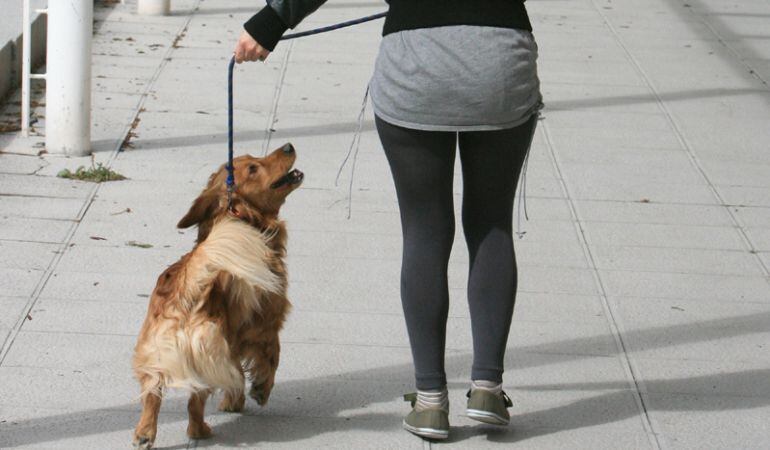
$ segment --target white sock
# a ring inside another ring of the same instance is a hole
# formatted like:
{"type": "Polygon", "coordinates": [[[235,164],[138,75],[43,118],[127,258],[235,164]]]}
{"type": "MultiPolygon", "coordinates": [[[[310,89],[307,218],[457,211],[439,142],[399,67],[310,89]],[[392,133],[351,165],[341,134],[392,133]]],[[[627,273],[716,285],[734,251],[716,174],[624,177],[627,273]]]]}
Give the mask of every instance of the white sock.
{"type": "Polygon", "coordinates": [[[441,390],[430,390],[426,391],[420,390],[417,391],[417,400],[415,404],[414,409],[418,412],[428,409],[440,409],[448,413],[449,409],[448,390],[445,388],[441,390]]]}
{"type": "Polygon", "coordinates": [[[472,380],[471,386],[471,390],[475,390],[478,389],[485,390],[497,395],[501,395],[502,391],[502,383],[497,383],[492,381],[484,380],[472,380]]]}

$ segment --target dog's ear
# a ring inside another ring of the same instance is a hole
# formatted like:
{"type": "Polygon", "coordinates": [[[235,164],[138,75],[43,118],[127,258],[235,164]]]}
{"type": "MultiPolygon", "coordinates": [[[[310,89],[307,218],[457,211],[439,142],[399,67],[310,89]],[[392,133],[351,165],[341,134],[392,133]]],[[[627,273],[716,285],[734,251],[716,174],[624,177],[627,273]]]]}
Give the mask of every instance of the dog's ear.
{"type": "Polygon", "coordinates": [[[213,189],[206,189],[193,203],[190,209],[182,219],[178,222],[177,227],[180,228],[188,228],[194,225],[199,224],[205,220],[214,216],[219,207],[219,203],[218,192],[213,189]]]}

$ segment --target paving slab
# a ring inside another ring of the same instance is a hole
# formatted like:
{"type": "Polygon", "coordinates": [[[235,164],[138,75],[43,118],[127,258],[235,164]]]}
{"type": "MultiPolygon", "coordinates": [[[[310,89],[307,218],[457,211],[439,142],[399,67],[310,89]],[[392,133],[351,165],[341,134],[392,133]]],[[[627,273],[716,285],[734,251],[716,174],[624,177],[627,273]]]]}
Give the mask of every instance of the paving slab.
{"type": "Polygon", "coordinates": [[[719,361],[729,368],[729,361],[756,362],[764,361],[768,356],[765,324],[770,313],[768,303],[723,302],[700,299],[693,300],[613,298],[624,319],[628,321],[626,327],[626,340],[629,350],[640,357],[679,358],[679,361],[698,360],[719,361]]]}
{"type": "Polygon", "coordinates": [[[77,267],[72,267],[66,270],[60,266],[52,274],[41,293],[42,297],[48,297],[64,299],[75,299],[95,300],[115,298],[126,299],[136,299],[140,302],[146,302],[148,297],[139,297],[149,295],[154,287],[159,273],[152,273],[148,272],[139,274],[112,273],[98,272],[94,273],[76,272],[77,267]]]}
{"type": "MultiPolygon", "coordinates": [[[[602,222],[625,223],[683,225],[700,225],[707,224],[717,226],[733,226],[732,220],[726,208],[722,206],[693,204],[677,204],[639,201],[633,202],[578,200],[574,202],[582,222],[602,222]]],[[[746,214],[761,214],[761,212],[750,212],[746,214]]]]}
{"type": "Polygon", "coordinates": [[[764,446],[766,442],[766,426],[769,410],[766,397],[711,396],[697,395],[653,394],[649,396],[652,417],[659,423],[668,443],[679,448],[709,447],[714,448],[755,448],[764,446]],[[729,419],[740,413],[741,419],[739,424],[729,419]],[[720,430],[715,434],[714,429],[720,430]]]}
{"type": "Polygon", "coordinates": [[[741,250],[717,250],[678,248],[592,245],[591,250],[596,267],[601,269],[655,272],[663,272],[728,275],[753,275],[760,276],[764,275],[764,271],[758,262],[756,256],[750,252],[741,250]]]}
{"type": "Polygon", "coordinates": [[[78,199],[39,197],[11,196],[3,196],[0,205],[0,215],[4,217],[14,216],[38,219],[48,219],[65,221],[68,220],[75,220],[83,206],[82,200],[78,199]]]}
{"type": "Polygon", "coordinates": [[[2,296],[0,299],[0,311],[3,311],[3,315],[0,318],[0,341],[4,346],[7,339],[12,336],[12,333],[17,324],[21,319],[27,304],[27,298],[23,296],[11,297],[2,296]]]}
{"type": "Polygon", "coordinates": [[[745,245],[739,233],[734,227],[722,226],[706,226],[672,225],[639,223],[635,224],[604,222],[591,222],[586,224],[585,229],[586,238],[590,244],[598,245],[636,246],[726,250],[745,250],[745,245]]]}
{"type": "Polygon", "coordinates": [[[606,271],[600,271],[608,295],[618,296],[663,298],[667,299],[718,300],[729,302],[766,302],[770,300],[767,291],[769,282],[765,276],[743,276],[640,272],[632,273],[624,271],[606,271]]]}
{"type": "Polygon", "coordinates": [[[92,184],[80,181],[46,177],[36,182],[32,179],[23,175],[11,174],[4,174],[0,179],[0,193],[4,196],[45,197],[52,198],[75,198],[82,199],[88,195],[92,184]]]}
{"type": "Polygon", "coordinates": [[[11,297],[22,296],[31,296],[44,272],[40,270],[26,269],[2,268],[0,271],[0,286],[2,286],[2,295],[11,297]]]}
{"type": "MultiPolygon", "coordinates": [[[[121,376],[131,372],[131,360],[137,337],[109,334],[99,334],[84,332],[69,332],[43,329],[39,332],[26,327],[16,336],[13,348],[9,351],[3,364],[4,367],[19,367],[76,370],[85,371],[93,369],[104,369],[121,376]]],[[[30,325],[37,319],[34,315],[30,325]]]]}

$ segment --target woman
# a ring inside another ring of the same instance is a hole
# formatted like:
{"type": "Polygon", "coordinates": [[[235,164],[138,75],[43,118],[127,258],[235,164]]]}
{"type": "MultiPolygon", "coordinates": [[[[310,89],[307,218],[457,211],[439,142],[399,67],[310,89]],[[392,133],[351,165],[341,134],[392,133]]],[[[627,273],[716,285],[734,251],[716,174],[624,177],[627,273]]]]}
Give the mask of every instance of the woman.
{"type": "MultiPolygon", "coordinates": [[[[537,48],[523,0],[390,0],[382,41],[370,87],[377,129],[395,182],[402,223],[403,245],[401,296],[414,361],[417,391],[413,399],[413,409],[404,420],[405,429],[425,438],[443,439],[449,436],[448,405],[444,356],[448,300],[447,267],[455,230],[452,185],[456,147],[458,143],[464,182],[462,221],[470,257],[468,296],[471,315],[474,353],[467,416],[486,423],[507,425],[510,417],[506,408],[512,405],[502,389],[503,362],[516,294],[517,274],[512,235],[513,202],[518,178],[532,139],[541,102],[536,66],[537,48]]],[[[326,0],[268,0],[268,5],[248,21],[235,50],[236,62],[264,60],[287,29],[294,27],[326,0]]]]}

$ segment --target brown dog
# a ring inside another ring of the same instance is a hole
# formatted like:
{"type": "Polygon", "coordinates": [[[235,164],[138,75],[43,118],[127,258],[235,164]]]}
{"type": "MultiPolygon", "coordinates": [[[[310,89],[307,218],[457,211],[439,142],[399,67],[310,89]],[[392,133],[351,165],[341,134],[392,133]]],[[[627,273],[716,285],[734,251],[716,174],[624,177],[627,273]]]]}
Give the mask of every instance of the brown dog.
{"type": "Polygon", "coordinates": [[[278,218],[278,212],[287,195],[301,184],[304,174],[292,168],[296,155],[290,143],[265,157],[240,156],[234,160],[236,188],[229,210],[225,183],[227,174],[224,166],[211,175],[207,186],[177,226],[182,228],[198,225],[198,239],[195,247],[161,274],[151,297],[147,315],[139,336],[133,361],[135,375],[141,385],[143,410],[135,431],[134,444],[136,448],[149,449],[155,440],[162,392],[165,387],[178,387],[190,390],[188,435],[193,438],[205,438],[211,436],[211,428],[203,421],[205,402],[215,388],[225,391],[219,410],[240,412],[245,404],[244,383],[247,375],[251,384],[250,395],[262,406],[268,401],[279,359],[279,334],[291,304],[286,297],[287,279],[284,261],[286,237],[285,225],[278,218]]]}

